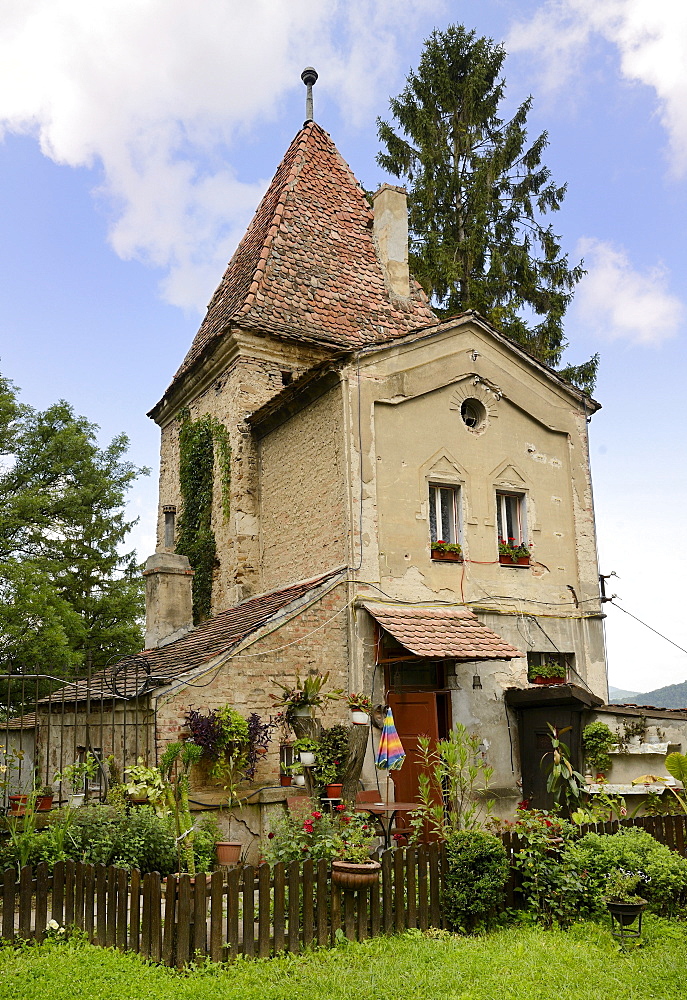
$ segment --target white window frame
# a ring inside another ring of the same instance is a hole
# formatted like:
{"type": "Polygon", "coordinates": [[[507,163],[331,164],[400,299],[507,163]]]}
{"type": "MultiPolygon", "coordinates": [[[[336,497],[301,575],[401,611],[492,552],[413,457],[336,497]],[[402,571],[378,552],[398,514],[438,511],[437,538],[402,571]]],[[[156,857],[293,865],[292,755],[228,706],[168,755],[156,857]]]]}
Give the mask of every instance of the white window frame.
{"type": "Polygon", "coordinates": [[[440,540],[454,544],[461,544],[462,534],[461,530],[460,501],[461,488],[457,484],[437,482],[429,482],[429,510],[430,544],[440,540]],[[453,537],[443,537],[438,534],[442,524],[441,509],[441,490],[449,490],[452,495],[452,522],[450,526],[450,533],[453,537]],[[431,513],[434,509],[437,537],[433,537],[431,513]]]}
{"type": "Polygon", "coordinates": [[[496,496],[497,515],[496,520],[498,539],[499,544],[502,540],[508,542],[511,536],[514,540],[514,545],[528,545],[526,499],[526,495],[513,491],[497,489],[496,496]],[[508,501],[515,501],[515,508],[513,512],[513,535],[509,535],[507,526],[508,520],[508,501]]]}

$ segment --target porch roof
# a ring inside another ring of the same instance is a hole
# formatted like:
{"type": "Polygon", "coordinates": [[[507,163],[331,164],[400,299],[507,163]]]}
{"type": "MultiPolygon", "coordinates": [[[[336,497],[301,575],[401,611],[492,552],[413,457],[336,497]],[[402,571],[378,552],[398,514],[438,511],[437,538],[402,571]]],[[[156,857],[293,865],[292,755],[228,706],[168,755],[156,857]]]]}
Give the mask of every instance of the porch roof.
{"type": "Polygon", "coordinates": [[[459,606],[428,606],[388,605],[365,601],[363,605],[385,631],[389,633],[413,654],[423,657],[442,657],[466,661],[512,659],[522,655],[518,650],[484,625],[470,609],[459,606]]]}

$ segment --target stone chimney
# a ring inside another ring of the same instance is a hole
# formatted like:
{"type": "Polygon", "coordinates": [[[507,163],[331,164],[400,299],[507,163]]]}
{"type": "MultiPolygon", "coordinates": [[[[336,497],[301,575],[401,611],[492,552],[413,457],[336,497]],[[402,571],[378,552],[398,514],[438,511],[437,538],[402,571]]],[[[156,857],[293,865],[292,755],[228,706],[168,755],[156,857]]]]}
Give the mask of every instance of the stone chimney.
{"type": "Polygon", "coordinates": [[[408,259],[408,229],[407,196],[404,188],[384,184],[373,196],[373,205],[374,217],[373,232],[378,256],[383,269],[387,284],[391,291],[400,297],[407,298],[410,294],[408,259]]]}
{"type": "Polygon", "coordinates": [[[192,582],[194,573],[186,556],[163,550],[152,555],[147,559],[143,573],[146,583],[146,623],[145,650],[162,646],[181,637],[193,628],[192,593],[192,582]]]}

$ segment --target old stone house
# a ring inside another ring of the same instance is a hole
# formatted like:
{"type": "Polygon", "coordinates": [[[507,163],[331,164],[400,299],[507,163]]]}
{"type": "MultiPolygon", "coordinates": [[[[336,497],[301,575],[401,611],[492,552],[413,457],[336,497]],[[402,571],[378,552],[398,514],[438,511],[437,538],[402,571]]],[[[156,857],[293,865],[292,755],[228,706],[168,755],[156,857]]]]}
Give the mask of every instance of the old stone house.
{"type": "MultiPolygon", "coordinates": [[[[522,741],[539,736],[547,721],[579,721],[581,710],[606,700],[606,679],[586,423],[599,406],[471,312],[440,323],[408,270],[405,193],[386,184],[369,202],[328,135],[311,120],[296,135],[208,307],[207,315],[171,385],[149,414],[162,428],[158,552],[148,566],[150,642],[164,643],[190,625],[189,581],[175,547],[174,517],[184,509],[179,470],[181,424],[209,418],[226,428],[231,446],[230,474],[222,483],[216,456],[212,516],[216,552],[210,620],[162,648],[181,657],[193,635],[218,624],[224,614],[270,599],[301,581],[312,581],[312,602],[287,621],[276,616],[271,642],[280,653],[257,655],[263,646],[252,641],[252,668],[235,651],[202,695],[204,704],[224,699],[251,710],[269,710],[270,677],[289,677],[312,667],[331,671],[338,685],[392,703],[402,740],[411,754],[418,734],[444,735],[456,719],[480,735],[505,805],[521,798],[522,767],[522,741]],[[528,683],[528,669],[556,657],[570,681],[552,694],[528,683]],[[507,535],[531,553],[521,566],[499,559],[499,539],[507,535]],[[430,546],[439,539],[463,547],[460,562],[442,558],[430,546]],[[290,629],[302,629],[304,645],[292,642],[290,629]]],[[[170,725],[197,695],[180,684],[170,725]]],[[[397,791],[404,798],[413,792],[413,767],[399,771],[397,791]]]]}
{"type": "MultiPolygon", "coordinates": [[[[149,413],[162,430],[157,553],[146,564],[148,611],[146,650],[120,667],[118,683],[103,676],[97,696],[114,719],[118,711],[135,712],[141,743],[150,757],[178,733],[187,710],[230,703],[244,713],[270,714],[275,687],[311,670],[330,671],[332,687],[367,693],[375,704],[391,704],[409,760],[394,776],[396,797],[407,802],[416,792],[415,750],[420,733],[442,738],[457,720],[480,738],[483,756],[493,767],[500,812],[508,815],[522,796],[545,802],[540,759],[546,748],[547,723],[570,726],[575,763],[580,764],[580,728],[608,699],[587,428],[599,405],[471,312],[440,322],[408,270],[407,215],[404,190],[384,185],[369,202],[326,131],[311,120],[295,136],[209,305],[206,316],[169,388],[149,413]],[[204,531],[213,538],[211,566],[196,564],[196,584],[204,573],[205,620],[193,626],[190,564],[178,551],[185,506],[199,503],[181,443],[185,429],[202,427],[214,438],[214,479],[206,499],[204,531]],[[503,538],[526,553],[516,563],[499,554],[503,538]],[[565,682],[550,687],[532,681],[557,667],[565,682]],[[432,549],[439,540],[460,547],[460,552],[432,549]]],[[[89,709],[77,684],[59,695],[74,711],[75,743],[88,744],[89,709]]],[[[262,763],[254,803],[279,801],[276,751],[262,763]]],[[[123,728],[112,725],[112,735],[101,735],[100,750],[115,749],[123,728]]],[[[375,786],[373,728],[364,782],[375,786]]],[[[345,714],[335,702],[325,718],[330,724],[345,714]]]]}

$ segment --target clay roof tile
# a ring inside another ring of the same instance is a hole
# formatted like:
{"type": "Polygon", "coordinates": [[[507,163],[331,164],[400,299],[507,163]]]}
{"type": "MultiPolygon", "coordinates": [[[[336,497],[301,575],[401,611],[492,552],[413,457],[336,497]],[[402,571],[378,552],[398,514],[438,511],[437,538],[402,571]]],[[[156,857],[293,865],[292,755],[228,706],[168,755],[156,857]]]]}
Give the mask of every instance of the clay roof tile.
{"type": "Polygon", "coordinates": [[[242,326],[248,318],[251,327],[274,329],[274,314],[278,310],[280,328],[298,339],[345,348],[383,342],[438,322],[420,286],[413,280],[410,300],[402,304],[390,298],[375,249],[371,225],[373,214],[358,183],[329,136],[318,124],[308,121],[296,135],[279,166],[208,307],[207,313],[185,358],[173,379],[172,387],[191,369],[238,317],[242,326]],[[314,294],[316,309],[308,310],[303,307],[303,295],[314,294]],[[310,282],[315,276],[321,282],[325,275],[328,295],[310,282]]]}

